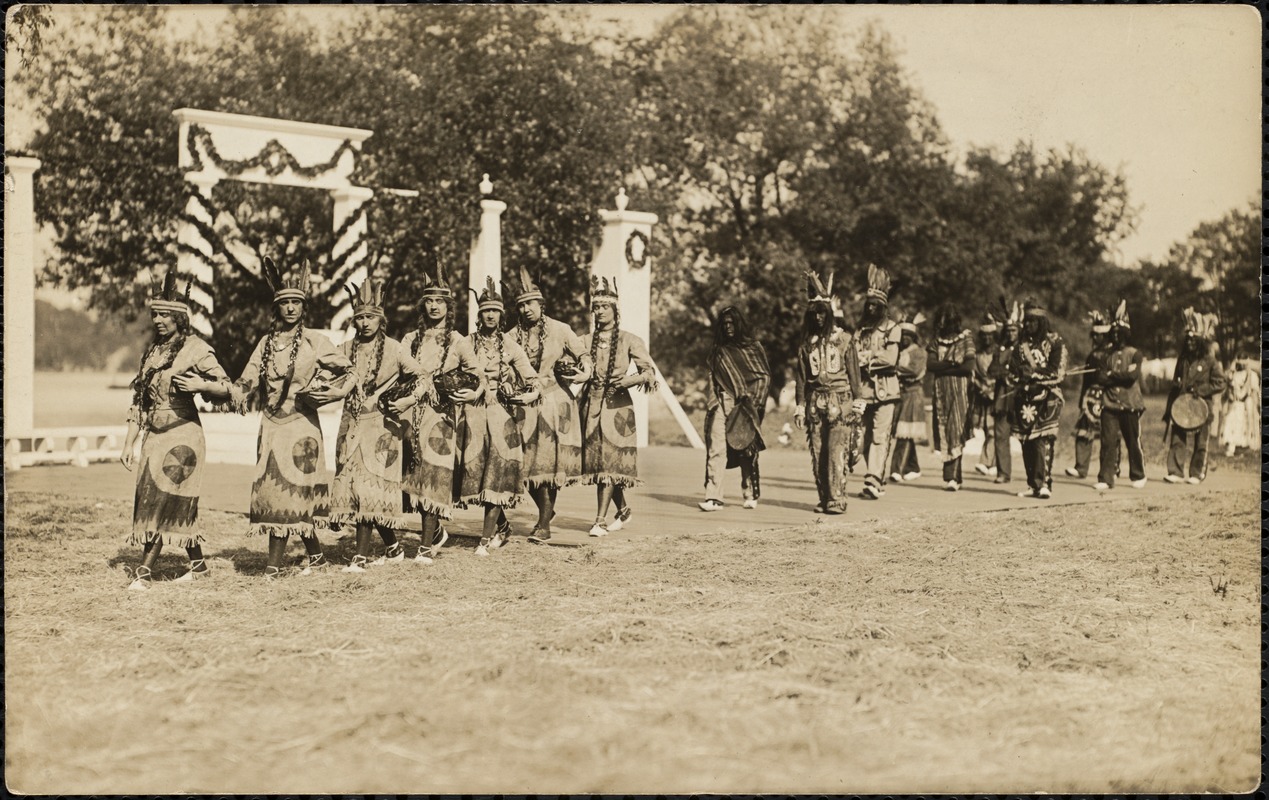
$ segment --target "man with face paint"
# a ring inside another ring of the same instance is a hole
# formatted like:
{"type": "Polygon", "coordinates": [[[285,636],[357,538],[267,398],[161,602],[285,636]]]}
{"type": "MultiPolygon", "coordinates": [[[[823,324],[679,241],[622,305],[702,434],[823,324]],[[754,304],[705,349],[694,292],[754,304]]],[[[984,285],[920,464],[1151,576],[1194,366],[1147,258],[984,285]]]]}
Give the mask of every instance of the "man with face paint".
{"type": "Polygon", "coordinates": [[[815,509],[817,513],[834,515],[846,513],[847,505],[847,457],[851,425],[865,410],[866,402],[860,397],[861,383],[857,349],[852,335],[835,324],[831,299],[832,274],[826,287],[817,275],[807,271],[809,304],[804,318],[802,343],[798,352],[796,368],[796,401],[794,420],[798,428],[806,429],[819,501],[815,509]]]}
{"type": "Polygon", "coordinates": [[[756,508],[760,495],[758,454],[765,447],[760,429],[770,384],[770,370],[765,349],[753,336],[739,308],[730,305],[720,311],[714,323],[715,341],[708,360],[709,391],[705,425],[706,439],[705,500],[697,505],[703,511],[711,512],[724,507],[722,483],[724,468],[739,467],[744,509],[756,508]]]}
{"type": "Polygon", "coordinates": [[[863,454],[867,465],[862,496],[869,499],[879,499],[884,495],[894,416],[899,400],[900,383],[897,370],[902,332],[897,323],[888,317],[888,297],[891,281],[887,271],[869,264],[867,295],[855,339],[861,381],[859,397],[866,402],[861,424],[863,431],[863,454]]]}
{"type": "Polygon", "coordinates": [[[341,346],[341,351],[352,363],[356,384],[345,400],[336,446],[336,472],[332,489],[332,522],[355,525],[357,552],[344,572],[364,572],[367,566],[404,562],[405,553],[394,532],[400,526],[403,436],[406,428],[398,417],[385,415],[378,402],[382,394],[398,382],[419,379],[423,370],[401,343],[386,335],[382,282],[366,280],[360,287],[349,286],[354,316],[355,337],[341,346]],[[383,557],[370,563],[371,532],[377,529],[387,549],[383,557]]]}
{"type": "Polygon", "coordinates": [[[1177,362],[1163,420],[1168,423],[1169,449],[1165,482],[1198,484],[1206,477],[1208,447],[1212,420],[1211,407],[1225,388],[1226,380],[1217,358],[1213,341],[1216,332],[1217,316],[1195,312],[1191,307],[1183,311],[1186,326],[1182,352],[1177,362]],[[1204,400],[1209,408],[1206,420],[1196,428],[1187,430],[1177,425],[1173,419],[1173,406],[1184,394],[1204,400]],[[1188,459],[1189,475],[1185,474],[1188,459]]]}
{"type": "Polygon", "coordinates": [[[1012,427],[1021,442],[1028,486],[1019,496],[1046,499],[1052,497],[1052,461],[1063,403],[1061,384],[1067,371],[1068,353],[1064,342],[1058,333],[1050,329],[1046,310],[1037,302],[1029,301],[1025,304],[1021,338],[1011,354],[1007,377],[1013,408],[1012,427]]]}

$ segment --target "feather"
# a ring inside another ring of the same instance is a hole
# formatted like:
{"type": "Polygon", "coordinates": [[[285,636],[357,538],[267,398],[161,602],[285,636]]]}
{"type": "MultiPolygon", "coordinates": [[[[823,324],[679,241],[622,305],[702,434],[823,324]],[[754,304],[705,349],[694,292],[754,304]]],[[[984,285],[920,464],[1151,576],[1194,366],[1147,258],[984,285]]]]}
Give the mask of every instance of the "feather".
{"type": "Polygon", "coordinates": [[[349,283],[344,286],[350,297],[350,301],[355,304],[358,300],[360,289],[356,284],[349,283]]]}
{"type": "Polygon", "coordinates": [[[926,318],[922,312],[917,312],[915,316],[912,319],[912,325],[919,325],[926,321],[926,318]]]}
{"type": "Polygon", "coordinates": [[[275,291],[280,288],[280,277],[275,262],[270,258],[265,256],[262,261],[262,269],[263,275],[266,281],[275,291]]]}

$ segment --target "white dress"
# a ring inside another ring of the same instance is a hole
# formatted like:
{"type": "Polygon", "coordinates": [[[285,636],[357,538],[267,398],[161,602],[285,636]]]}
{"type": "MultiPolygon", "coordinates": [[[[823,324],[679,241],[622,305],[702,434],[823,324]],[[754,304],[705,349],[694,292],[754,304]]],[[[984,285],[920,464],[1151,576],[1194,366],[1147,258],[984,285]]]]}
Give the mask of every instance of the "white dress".
{"type": "Polygon", "coordinates": [[[1257,374],[1249,369],[1231,371],[1228,376],[1229,392],[1225,403],[1224,420],[1220,441],[1228,447],[1258,447],[1259,443],[1256,433],[1259,428],[1260,406],[1260,389],[1257,374]]]}

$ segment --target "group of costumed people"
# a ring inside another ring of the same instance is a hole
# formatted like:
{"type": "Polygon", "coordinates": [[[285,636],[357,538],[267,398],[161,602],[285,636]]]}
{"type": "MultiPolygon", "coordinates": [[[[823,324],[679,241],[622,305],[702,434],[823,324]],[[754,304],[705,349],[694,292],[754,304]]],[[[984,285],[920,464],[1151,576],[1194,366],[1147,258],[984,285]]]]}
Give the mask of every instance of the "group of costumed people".
{"type": "Polygon", "coordinates": [[[181,292],[171,271],[149,299],[155,337],[140,361],[121,462],[138,473],[130,543],[144,547],[131,589],[147,590],[164,545],[185,547],[191,564],[176,582],[190,582],[209,573],[197,516],[206,451],[195,395],[237,413],[262,412],[249,514],[249,533],[268,536],[266,579],[281,576],[289,537],[298,535],[307,553],[300,576],[330,568],[317,533],[323,528],[355,530],[356,553],[342,571],[351,572],[406,560],[398,535],[407,512],[421,515],[421,542],[413,562],[431,565],[449,536],[444,526],[456,508],[481,507],[484,521],[476,554],[483,557],[505,544],[512,531],[506,512],[529,493],[539,512],[528,540],[549,543],[558,490],[574,484],[596,485],[597,512],[590,536],[621,530],[633,517],[626,490],[637,485],[637,432],[631,389],[655,389],[655,372],[644,341],[619,327],[616,281],[591,277],[594,330],[583,338],[543,312],[544,297],[525,269],[520,272],[517,325],[503,331],[504,301],[492,278],[478,297],[476,331],[465,337],[454,330],[454,298],[441,271],[425,277],[418,326],[399,341],[387,335],[383,285],[373,280],[350,288],[355,336],[337,347],[325,333],[303,326],[308,299],[308,266],[285,273],[265,258],[263,273],[273,291],[273,323],[235,382],[225,373],[209,344],[190,331],[190,284],[181,292]],[[342,400],[334,475],[328,470],[318,408],[342,400]],[[386,550],[372,562],[371,551],[376,531],[386,550]]]}

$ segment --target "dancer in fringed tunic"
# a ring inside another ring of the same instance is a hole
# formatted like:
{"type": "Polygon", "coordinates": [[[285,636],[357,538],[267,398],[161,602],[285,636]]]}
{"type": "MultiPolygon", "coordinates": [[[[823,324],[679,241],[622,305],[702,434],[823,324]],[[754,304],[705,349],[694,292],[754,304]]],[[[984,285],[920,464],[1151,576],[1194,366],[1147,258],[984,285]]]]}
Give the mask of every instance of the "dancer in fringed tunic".
{"type": "Polygon", "coordinates": [[[188,283],[184,295],[177,294],[174,270],[168,273],[149,305],[157,338],[145,352],[132,387],[134,391],[121,461],[127,469],[133,470],[137,439],[143,436],[135,496],[133,524],[127,543],[143,546],[143,560],[129,589],[148,590],[155,564],[165,544],[186,548],[191,568],[175,581],[184,583],[210,574],[201,550],[204,539],[196,524],[205,460],[205,443],[194,394],[220,399],[228,396],[230,382],[209,344],[189,331],[188,283]]]}
{"type": "Polygon", "coordinates": [[[1147,481],[1144,468],[1144,456],[1140,436],[1140,418],[1145,409],[1144,399],[1141,391],[1141,370],[1143,359],[1142,353],[1130,344],[1131,327],[1126,302],[1121,300],[1116,310],[1109,334],[1110,340],[1107,354],[1099,367],[1098,382],[1103,388],[1103,405],[1099,419],[1101,447],[1098,479],[1093,488],[1104,490],[1113,489],[1119,468],[1121,437],[1127,452],[1131,484],[1132,488],[1144,488],[1147,481]]]}
{"type": "Polygon", "coordinates": [[[394,530],[400,526],[403,435],[406,426],[396,415],[386,415],[380,405],[381,396],[398,382],[418,380],[422,369],[400,342],[385,335],[382,282],[367,281],[360,287],[350,286],[356,336],[340,347],[341,353],[353,363],[354,387],[345,399],[336,448],[336,470],[331,497],[332,523],[356,525],[356,553],[344,572],[364,572],[366,566],[402,562],[405,554],[394,530]],[[386,547],[386,553],[374,562],[369,561],[372,530],[377,529],[386,547]]]}
{"type": "Polygon", "coordinates": [[[962,462],[964,445],[971,436],[968,389],[975,362],[975,349],[972,335],[969,330],[961,328],[961,316],[953,308],[943,308],[935,320],[936,339],[928,348],[927,370],[933,377],[932,413],[934,418],[933,447],[943,455],[942,477],[947,491],[958,491],[963,483],[962,462]]]}
{"type": "Polygon", "coordinates": [[[1011,395],[1013,432],[1021,440],[1028,487],[1018,496],[1045,499],[1051,497],[1053,452],[1063,405],[1061,385],[1066,373],[1068,360],[1067,348],[1059,334],[1050,330],[1046,311],[1036,302],[1025,303],[1022,334],[1010,357],[1007,378],[1011,395]]]}
{"type": "Polygon", "coordinates": [[[724,506],[722,484],[724,469],[739,468],[744,509],[756,508],[761,492],[758,458],[765,445],[761,433],[761,424],[765,413],[771,377],[765,347],[755,339],[739,308],[729,305],[720,311],[714,324],[715,342],[708,360],[709,389],[705,428],[706,458],[705,481],[705,500],[697,505],[704,511],[716,511],[724,506]]]}
{"type": "Polygon", "coordinates": [[[322,332],[302,327],[307,294],[308,266],[301,267],[297,275],[284,277],[269,258],[264,260],[264,274],[274,289],[274,329],[259,342],[232,391],[233,408],[244,414],[254,403],[263,407],[257,449],[258,462],[252,488],[249,518],[249,533],[269,535],[269,547],[265,578],[278,577],[290,534],[300,535],[309,559],[300,575],[310,575],[314,569],[328,566],[317,537],[316,523],[326,524],[330,513],[329,498],[330,477],[325,458],[323,437],[316,408],[345,396],[353,386],[351,364],[322,332]]]}
{"type": "Polygon", "coordinates": [[[482,536],[475,553],[482,557],[506,543],[510,532],[504,509],[517,505],[524,485],[522,435],[512,407],[536,402],[539,396],[537,376],[524,351],[511,336],[500,329],[505,307],[492,278],[488,276],[486,289],[479,295],[477,329],[467,338],[474,352],[477,373],[482,381],[483,395],[466,407],[458,439],[462,454],[459,466],[459,505],[480,504],[485,509],[482,536]]]}
{"type": "Polygon", "coordinates": [[[1258,374],[1248,369],[1244,361],[1236,359],[1226,377],[1226,396],[1224,400],[1223,424],[1220,440],[1225,446],[1225,457],[1234,457],[1238,448],[1258,448],[1261,405],[1261,394],[1258,374]]]}
{"type": "Polygon", "coordinates": [[[1182,352],[1177,361],[1164,415],[1169,443],[1166,482],[1199,484],[1206,476],[1208,447],[1212,423],[1211,407],[1225,390],[1225,378],[1216,355],[1214,339],[1218,319],[1216,315],[1199,313],[1188,307],[1183,313],[1186,325],[1182,352]],[[1209,410],[1206,420],[1197,428],[1187,430],[1176,425],[1172,418],[1173,405],[1183,395],[1190,395],[1207,402],[1209,410]],[[1188,450],[1189,475],[1185,474],[1188,450]]]}
{"type": "Polygon", "coordinates": [[[1012,392],[1007,381],[1008,366],[1020,335],[1022,318],[1021,306],[1015,301],[1011,307],[1002,296],[1000,300],[1001,315],[1004,320],[994,350],[992,362],[988,370],[988,379],[992,382],[993,392],[992,419],[993,423],[996,473],[993,483],[1002,484],[1011,482],[1012,462],[1012,392]]]}
{"type": "Polygon", "coordinates": [[[597,517],[588,535],[598,537],[621,530],[632,517],[632,509],[626,497],[626,489],[642,484],[637,475],[637,427],[630,389],[637,387],[649,392],[656,388],[655,370],[645,343],[638,336],[620,329],[616,283],[591,275],[591,300],[595,329],[583,338],[583,345],[591,355],[594,371],[579,400],[579,409],[583,422],[582,476],[579,482],[597,486],[597,517]],[[616,510],[613,522],[607,522],[608,510],[615,500],[616,510]]]}
{"type": "Polygon", "coordinates": [[[997,476],[994,419],[995,382],[990,376],[991,367],[996,357],[996,341],[1000,326],[999,320],[989,312],[985,316],[976,333],[974,366],[969,383],[970,433],[981,428],[984,437],[979,460],[973,469],[983,475],[993,477],[997,476]]]}
{"type": "MultiPolygon", "coordinates": [[[[795,424],[800,429],[806,429],[819,501],[816,513],[841,514],[847,510],[847,463],[851,430],[864,411],[865,401],[859,397],[861,383],[856,345],[851,334],[835,325],[830,291],[814,273],[807,272],[809,303],[804,319],[803,338],[797,357],[795,424]]],[[[830,273],[828,287],[833,283],[830,273]]]]}
{"type": "Polygon", "coordinates": [[[457,432],[464,405],[481,397],[475,355],[469,341],[453,329],[453,297],[439,264],[435,278],[423,274],[422,306],[418,329],[407,333],[401,346],[420,367],[422,376],[411,391],[389,403],[390,410],[408,421],[408,430],[405,434],[403,488],[407,510],[417,510],[421,516],[422,542],[414,560],[416,564],[431,565],[449,536],[441,521],[451,519],[456,495],[457,432]],[[469,375],[475,388],[444,390],[437,384],[443,375],[469,375]]]}
{"type": "Polygon", "coordinates": [[[526,270],[521,269],[519,291],[517,297],[518,323],[511,333],[527,355],[535,372],[541,396],[537,404],[515,406],[514,411],[522,430],[525,484],[538,509],[538,519],[528,538],[531,543],[548,542],[552,536],[550,525],[559,489],[577,481],[581,471],[581,423],[577,403],[570,389],[571,385],[585,383],[593,373],[590,356],[582,341],[568,325],[543,314],[543,295],[526,270]]]}
{"type": "Polygon", "coordinates": [[[887,316],[890,277],[884,269],[868,265],[868,286],[863,312],[855,338],[861,382],[861,396],[866,405],[860,425],[863,433],[863,455],[867,466],[861,498],[880,499],[885,493],[884,485],[889,472],[887,465],[891,449],[891,433],[899,399],[900,385],[896,369],[900,349],[901,331],[897,323],[887,316]]]}
{"type": "Polygon", "coordinates": [[[926,437],[926,421],[924,403],[923,381],[927,370],[927,353],[921,343],[917,327],[925,318],[919,314],[898,324],[901,332],[900,354],[896,369],[900,384],[900,399],[894,427],[894,452],[892,462],[891,480],[897,483],[914,480],[921,477],[916,442],[926,437]]]}
{"type": "Polygon", "coordinates": [[[1084,366],[1081,384],[1079,407],[1080,414],[1074,427],[1075,465],[1065,469],[1065,475],[1084,479],[1089,474],[1094,442],[1100,438],[1100,416],[1103,404],[1104,388],[1099,378],[1109,354],[1111,323],[1100,310],[1092,310],[1089,315],[1091,324],[1090,333],[1091,349],[1084,366]]]}

